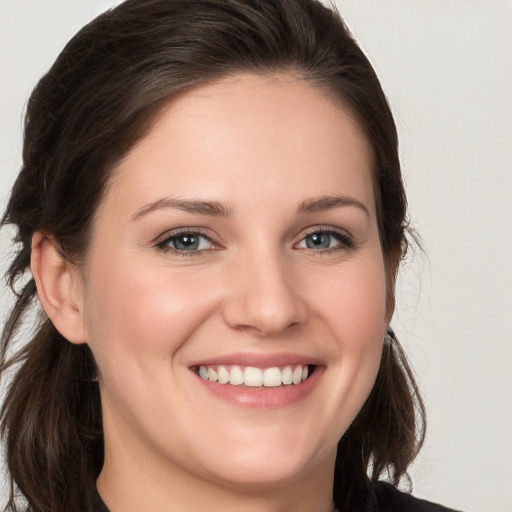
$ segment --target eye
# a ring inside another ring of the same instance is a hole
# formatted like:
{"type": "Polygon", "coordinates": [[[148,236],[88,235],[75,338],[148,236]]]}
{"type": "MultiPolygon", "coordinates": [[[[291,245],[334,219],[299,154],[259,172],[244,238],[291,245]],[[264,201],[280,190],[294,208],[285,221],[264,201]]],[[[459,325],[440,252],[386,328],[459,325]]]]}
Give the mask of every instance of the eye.
{"type": "Polygon", "coordinates": [[[344,232],[332,229],[318,229],[307,234],[295,247],[317,251],[322,251],[353,248],[354,244],[351,236],[344,232]]]}
{"type": "Polygon", "coordinates": [[[177,253],[184,253],[186,252],[191,253],[214,249],[216,246],[212,240],[206,235],[199,232],[189,231],[182,231],[168,236],[157,244],[160,249],[173,251],[177,253]]]}

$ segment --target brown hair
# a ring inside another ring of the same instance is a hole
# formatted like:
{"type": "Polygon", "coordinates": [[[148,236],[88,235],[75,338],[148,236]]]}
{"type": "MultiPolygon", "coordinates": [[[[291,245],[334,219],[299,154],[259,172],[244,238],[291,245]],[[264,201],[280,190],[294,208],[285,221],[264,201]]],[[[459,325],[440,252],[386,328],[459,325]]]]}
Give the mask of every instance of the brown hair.
{"type": "MultiPolygon", "coordinates": [[[[31,339],[14,354],[11,347],[37,294],[30,275],[31,237],[37,229],[52,235],[66,259],[80,265],[86,258],[91,220],[106,187],[111,169],[146,132],[163,101],[192,87],[242,70],[263,74],[287,71],[341,100],[356,115],[374,150],[374,180],[381,241],[392,282],[400,259],[406,248],[406,203],[398,156],[396,128],[388,105],[372,67],[351,36],[338,14],[314,0],[128,0],[89,23],[68,43],[48,73],[39,81],[28,103],[22,167],[12,192],[2,223],[16,225],[18,250],[7,273],[8,281],[17,297],[2,334],[0,370],[3,378],[10,369],[13,373],[1,412],[1,432],[6,441],[7,464],[11,477],[11,510],[15,510],[14,497],[17,489],[25,496],[33,512],[92,511],[92,489],[103,464],[101,404],[93,357],[87,345],[73,345],[64,339],[42,311],[31,339]]],[[[340,510],[353,509],[369,488],[369,478],[374,481],[386,470],[396,484],[420,448],[424,434],[424,408],[401,347],[397,341],[385,345],[377,381],[363,409],[339,443],[333,497],[340,510]]]]}

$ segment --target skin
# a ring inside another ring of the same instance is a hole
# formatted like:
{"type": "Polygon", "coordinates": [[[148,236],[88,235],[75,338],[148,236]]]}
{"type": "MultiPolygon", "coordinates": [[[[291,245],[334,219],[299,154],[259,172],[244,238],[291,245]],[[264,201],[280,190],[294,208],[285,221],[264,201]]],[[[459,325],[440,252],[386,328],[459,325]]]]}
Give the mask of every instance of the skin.
{"type": "Polygon", "coordinates": [[[50,239],[38,234],[34,240],[33,269],[43,305],[59,330],[73,343],[88,343],[97,361],[104,419],[106,460],[97,487],[112,512],[209,510],[275,512],[332,510],[332,480],[337,443],[366,400],[377,374],[384,336],[393,308],[386,300],[386,268],[379,239],[372,181],[372,151],[350,111],[306,83],[286,75],[267,77],[246,74],[227,78],[192,90],[167,104],[148,133],[117,166],[110,185],[96,213],[86,265],[81,271],[61,261],[50,239]],[[194,362],[242,352],[263,355],[291,352],[319,360],[321,372],[309,394],[297,402],[281,407],[241,407],[212,395],[189,366],[194,362]],[[202,232],[200,249],[183,254],[173,250],[173,240],[161,244],[180,229],[202,232]],[[225,216],[174,208],[169,200],[213,201],[225,205],[225,216]],[[312,233],[332,232],[328,248],[308,248],[312,233]],[[317,200],[317,208],[298,209],[317,200]],[[324,201],[331,197],[345,198],[342,202],[324,201]]]}

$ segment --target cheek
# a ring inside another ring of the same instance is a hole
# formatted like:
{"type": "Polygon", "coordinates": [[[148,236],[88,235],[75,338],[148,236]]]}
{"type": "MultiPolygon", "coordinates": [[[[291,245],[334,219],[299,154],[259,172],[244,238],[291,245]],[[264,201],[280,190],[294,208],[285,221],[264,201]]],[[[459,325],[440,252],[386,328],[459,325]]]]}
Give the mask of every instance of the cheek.
{"type": "Polygon", "coordinates": [[[143,365],[146,360],[159,360],[164,364],[169,365],[169,357],[176,353],[184,342],[209,315],[215,300],[210,288],[192,272],[173,272],[167,268],[158,266],[140,268],[134,261],[118,261],[114,266],[111,262],[107,265],[95,267],[95,274],[91,275],[86,290],[86,326],[89,343],[100,367],[103,359],[112,363],[113,358],[124,365],[143,365]]]}
{"type": "Polygon", "coordinates": [[[87,321],[88,341],[98,366],[102,385],[102,397],[105,419],[118,426],[126,420],[142,432],[151,432],[152,426],[145,424],[145,418],[162,425],[174,424],[167,411],[186,410],[183,393],[166,394],[163,390],[183,388],[180,380],[182,356],[181,348],[210,315],[215,298],[212,293],[216,288],[205,286],[205,282],[192,272],[175,272],[164,266],[137,265],[135,260],[110,262],[106,265],[97,265],[88,282],[87,321]]]}
{"type": "Polygon", "coordinates": [[[321,281],[325,284],[320,287],[312,281],[308,284],[310,291],[305,293],[316,296],[315,307],[319,315],[326,319],[326,323],[333,329],[339,342],[343,344],[345,348],[364,349],[365,344],[373,345],[372,340],[381,343],[387,321],[387,289],[384,265],[380,258],[370,258],[345,266],[341,265],[336,271],[332,271],[321,281]]]}
{"type": "Polygon", "coordinates": [[[338,397],[341,401],[338,410],[352,411],[347,417],[356,414],[371,390],[379,368],[384,336],[387,325],[386,303],[387,299],[387,289],[384,265],[381,259],[376,257],[358,261],[350,265],[340,266],[337,275],[332,274],[328,284],[321,288],[321,294],[317,288],[315,316],[318,320],[318,329],[326,329],[322,332],[323,338],[329,342],[329,351],[333,356],[334,364],[333,387],[338,386],[341,391],[338,397]]]}

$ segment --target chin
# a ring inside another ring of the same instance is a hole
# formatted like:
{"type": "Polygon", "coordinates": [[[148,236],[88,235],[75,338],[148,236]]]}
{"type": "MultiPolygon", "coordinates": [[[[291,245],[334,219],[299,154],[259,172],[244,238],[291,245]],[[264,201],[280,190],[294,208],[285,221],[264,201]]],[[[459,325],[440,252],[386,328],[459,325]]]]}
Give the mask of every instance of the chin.
{"type": "Polygon", "coordinates": [[[216,479],[228,483],[249,489],[257,489],[268,488],[294,482],[323,464],[329,465],[332,472],[336,453],[337,442],[333,441],[331,449],[327,450],[325,444],[318,445],[318,435],[309,435],[305,432],[295,433],[289,427],[280,429],[275,428],[268,432],[245,437],[246,441],[230,442],[228,435],[219,452],[211,453],[202,452],[202,459],[199,464],[216,479]]]}
{"type": "Polygon", "coordinates": [[[274,457],[264,460],[260,457],[256,460],[251,461],[247,460],[224,461],[215,467],[212,473],[216,479],[224,482],[228,485],[234,485],[242,489],[249,490],[257,490],[270,489],[292,483],[308,472],[307,470],[308,464],[298,460],[293,456],[285,460],[276,461],[274,457]]]}

